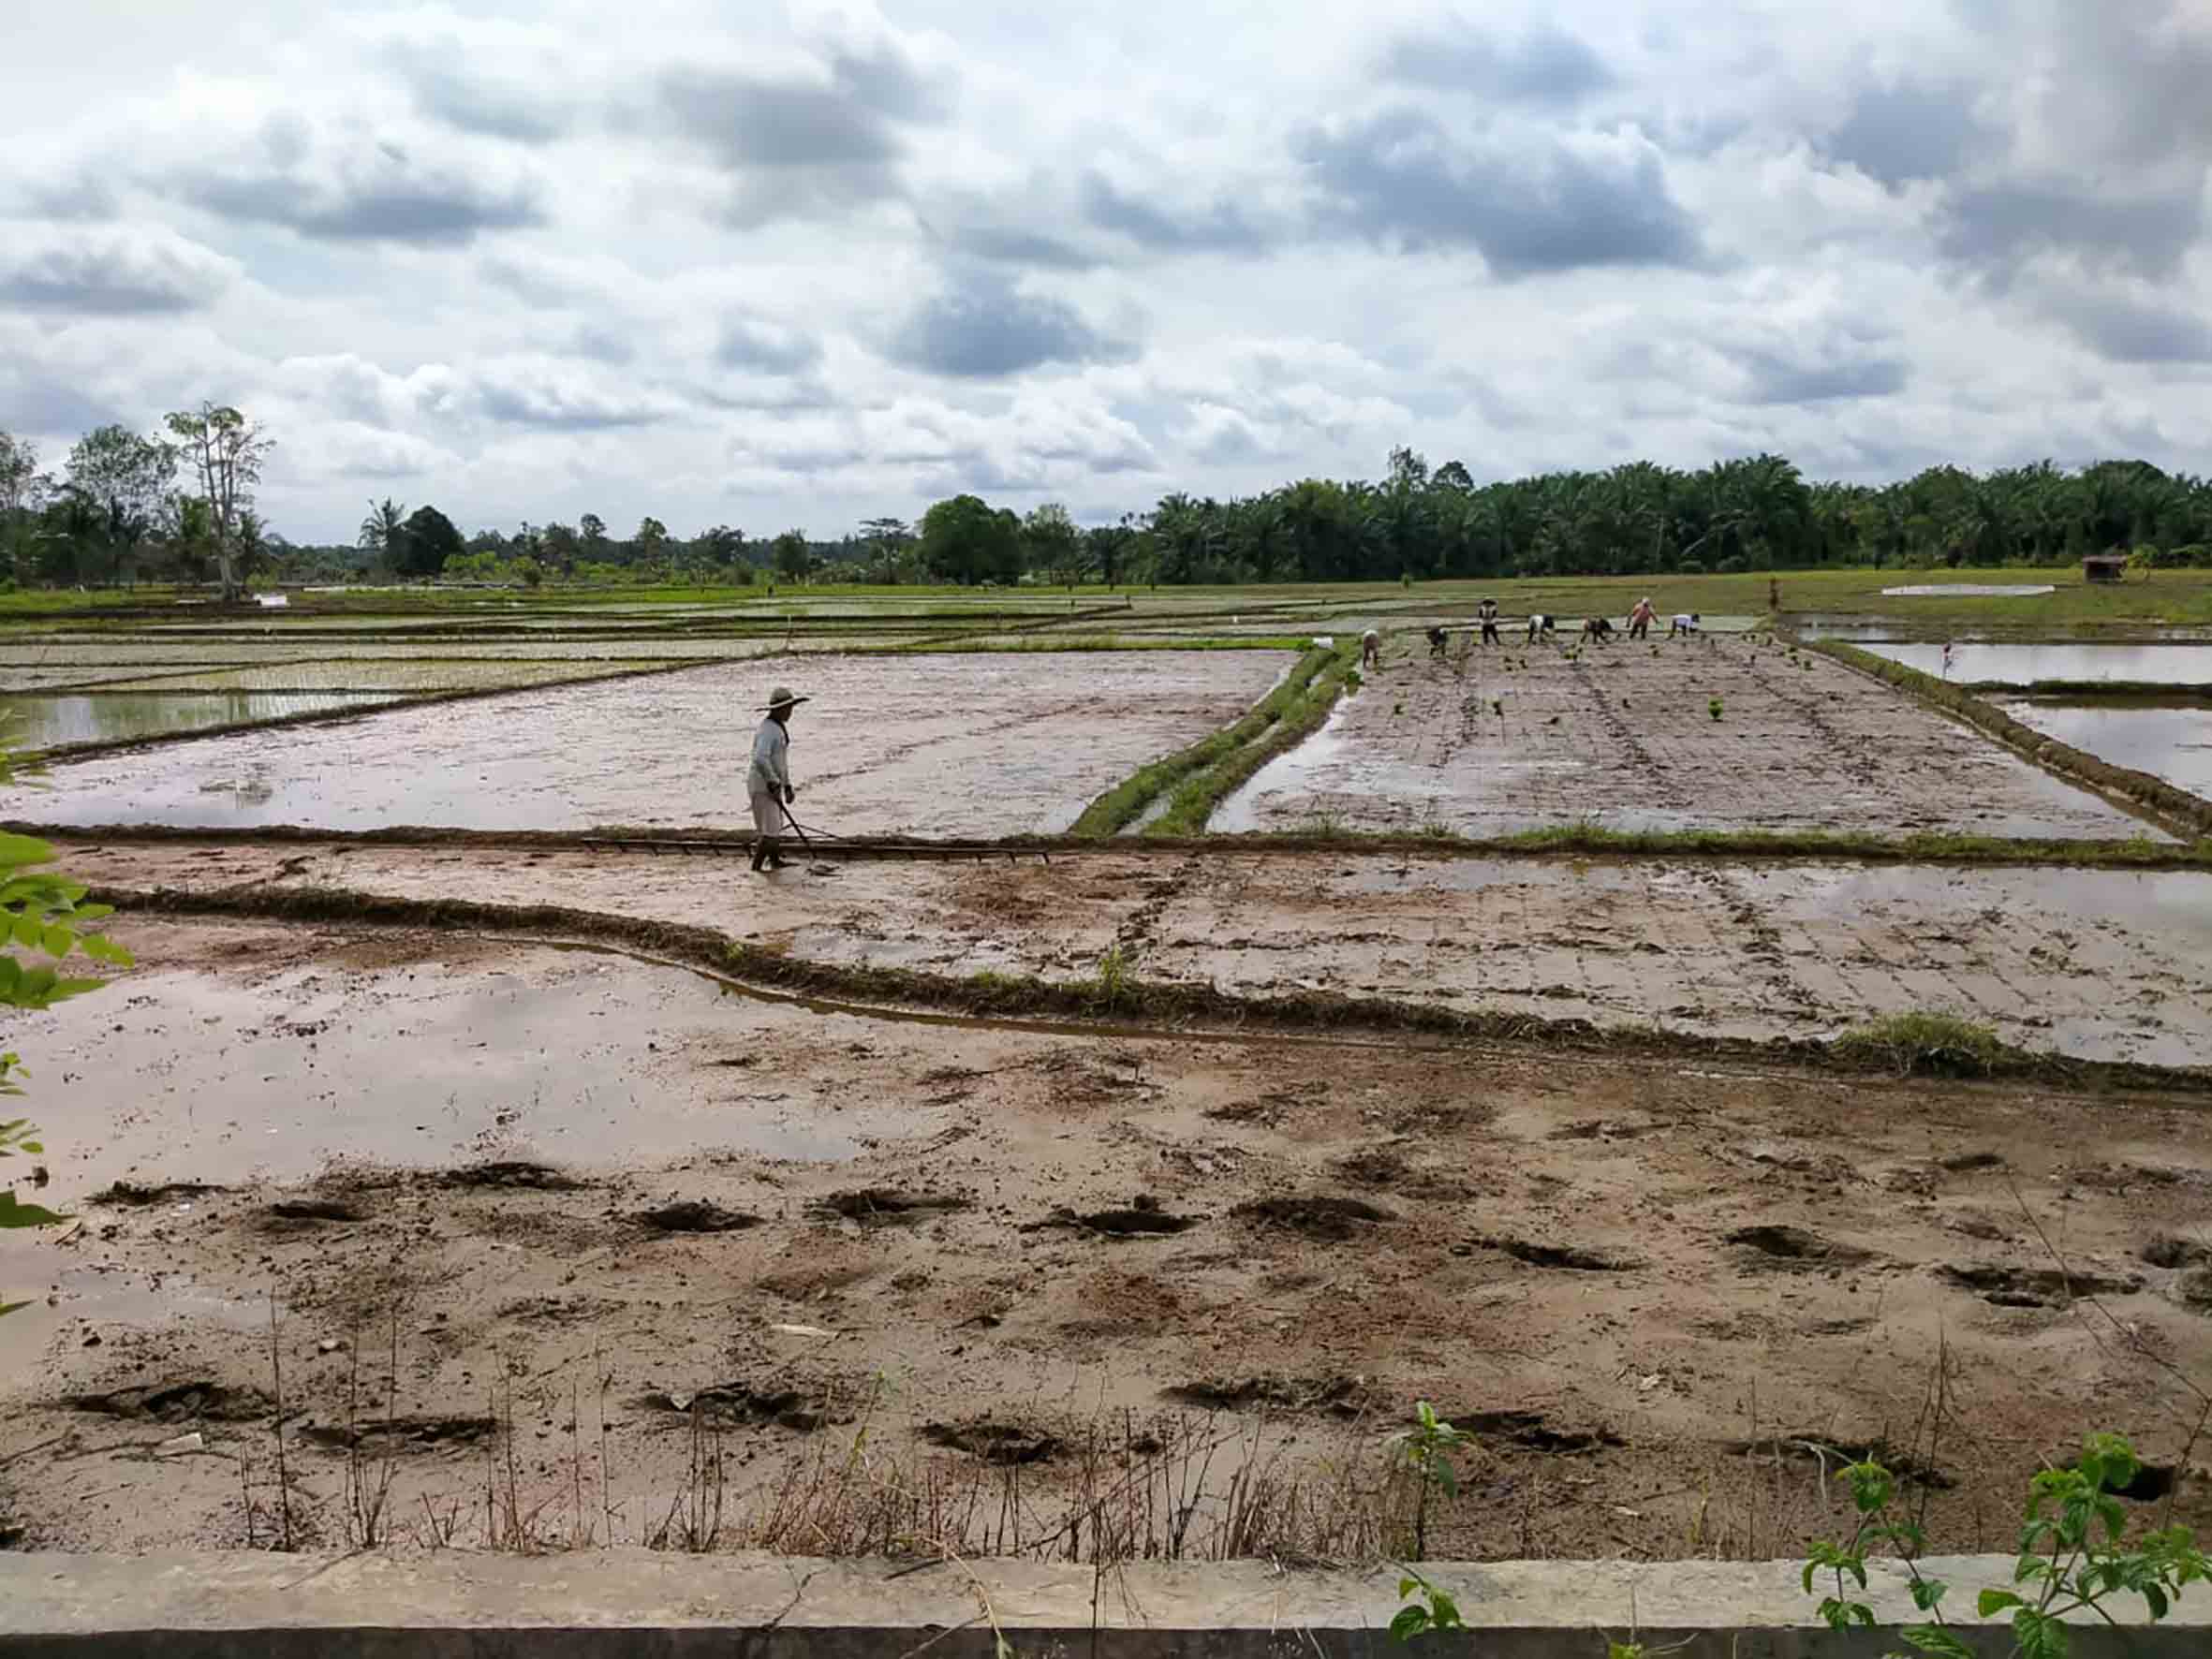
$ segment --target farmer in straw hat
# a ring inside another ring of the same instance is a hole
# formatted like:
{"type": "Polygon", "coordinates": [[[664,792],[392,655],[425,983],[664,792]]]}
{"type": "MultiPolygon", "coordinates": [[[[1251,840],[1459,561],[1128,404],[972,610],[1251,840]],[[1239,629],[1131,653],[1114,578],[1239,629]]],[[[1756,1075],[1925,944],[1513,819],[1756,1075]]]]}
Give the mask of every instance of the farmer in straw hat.
{"type": "Polygon", "coordinates": [[[795,696],[787,686],[774,688],[755,738],[747,778],[747,790],[756,829],[756,842],[750,868],[756,872],[783,868],[779,846],[785,807],[795,800],[788,764],[788,721],[792,708],[810,698],[795,696]]]}

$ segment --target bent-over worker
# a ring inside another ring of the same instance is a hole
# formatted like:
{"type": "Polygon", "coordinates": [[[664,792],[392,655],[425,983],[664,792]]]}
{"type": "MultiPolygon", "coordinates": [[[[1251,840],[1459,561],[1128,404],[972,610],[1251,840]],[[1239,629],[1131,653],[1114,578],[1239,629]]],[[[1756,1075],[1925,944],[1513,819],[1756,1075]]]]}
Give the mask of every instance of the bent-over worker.
{"type": "Polygon", "coordinates": [[[1672,617],[1669,638],[1696,635],[1700,632],[1702,624],[1702,613],[1676,613],[1672,617]]]}
{"type": "Polygon", "coordinates": [[[757,833],[751,865],[754,872],[783,868],[779,848],[785,808],[796,800],[788,762],[789,739],[788,720],[794,706],[810,698],[795,696],[787,686],[774,688],[755,738],[747,777],[747,791],[757,833]]]}
{"type": "Polygon", "coordinates": [[[1380,663],[1379,632],[1370,627],[1363,632],[1361,664],[1362,670],[1371,667],[1379,668],[1380,663]]]}

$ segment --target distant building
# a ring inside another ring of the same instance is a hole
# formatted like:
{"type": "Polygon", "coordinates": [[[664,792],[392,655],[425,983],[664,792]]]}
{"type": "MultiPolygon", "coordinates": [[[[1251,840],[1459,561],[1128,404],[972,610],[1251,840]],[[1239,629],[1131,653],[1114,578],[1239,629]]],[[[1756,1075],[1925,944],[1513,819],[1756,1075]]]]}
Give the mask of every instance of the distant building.
{"type": "Polygon", "coordinates": [[[2118,581],[2123,580],[2127,563],[2126,555],[2117,553],[2087,555],[2083,560],[2084,577],[2087,581],[2118,581]]]}

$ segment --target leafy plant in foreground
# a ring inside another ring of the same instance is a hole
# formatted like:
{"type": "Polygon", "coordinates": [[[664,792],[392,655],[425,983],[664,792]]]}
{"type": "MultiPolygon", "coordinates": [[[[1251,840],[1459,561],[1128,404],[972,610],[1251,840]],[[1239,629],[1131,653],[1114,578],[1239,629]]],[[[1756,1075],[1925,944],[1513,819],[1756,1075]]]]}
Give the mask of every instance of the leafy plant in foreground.
{"type": "MultiPolygon", "coordinates": [[[[1976,1608],[1983,1620],[2010,1612],[2013,1642],[2010,1659],[2066,1659],[2072,1649],[2066,1616],[2087,1609],[2110,1621],[2103,1603],[2119,1594],[2140,1594],[2153,1622],[2164,1618],[2174,1598],[2190,1583],[2205,1580],[2212,1568],[2186,1527],[2154,1530],[2125,1549],[2126,1514],[2115,1494],[2131,1484],[2143,1465],[2124,1436],[2099,1433],[2087,1438],[2081,1458],[2070,1468],[2047,1469],[2033,1476],[2011,1587],[1983,1588],[1976,1608]]],[[[1813,1546],[1802,1575],[1806,1594],[1821,1573],[1833,1575],[1833,1593],[1823,1596],[1819,1610],[1833,1631],[1875,1627],[1877,1619],[1868,1604],[1849,1599],[1852,1583],[1865,1591],[1867,1549],[1884,1544],[1894,1549],[1907,1569],[1912,1601],[1928,1621],[1902,1632],[1910,1648],[1937,1659],[1975,1659],[1974,1652],[1949,1627],[1942,1606],[1951,1586],[1922,1574],[1916,1562],[1927,1545],[1924,1530],[1897,1511],[1895,1479],[1882,1464],[1869,1460],[1845,1469],[1860,1521],[1848,1546],[1824,1539],[1813,1546]]]]}
{"type": "MultiPolygon", "coordinates": [[[[52,966],[28,965],[14,953],[21,948],[58,961],[79,952],[95,961],[127,966],[129,953],[99,934],[79,931],[112,913],[110,906],[86,903],[87,887],[38,867],[52,862],[54,850],[43,841],[0,832],[0,1007],[39,1010],[104,984],[94,977],[65,977],[52,966]]],[[[41,1206],[22,1202],[10,1187],[0,1187],[0,1229],[50,1226],[66,1218],[41,1206]]],[[[28,1119],[0,1122],[0,1158],[44,1152],[28,1119]]],[[[0,1096],[20,1095],[21,1057],[10,1051],[0,1055],[0,1096]]],[[[10,751],[0,747],[0,785],[36,775],[36,767],[21,763],[10,751]]],[[[0,1302],[0,1315],[23,1304],[0,1302]]]]}
{"type": "Polygon", "coordinates": [[[1390,1623],[1390,1634],[1399,1641],[1408,1641],[1424,1633],[1467,1629],[1454,1599],[1417,1572],[1408,1568],[1399,1582],[1398,1593],[1404,1604],[1390,1623]]]}
{"type": "Polygon", "coordinates": [[[1472,1447],[1473,1437],[1439,1417],[1427,1401],[1417,1402],[1415,1425],[1393,1437],[1396,1459],[1416,1477],[1416,1491],[1412,1557],[1417,1560],[1427,1558],[1426,1526],[1431,1494],[1438,1492],[1448,1499],[1457,1495],[1457,1472],[1452,1454],[1461,1446],[1472,1447]]]}

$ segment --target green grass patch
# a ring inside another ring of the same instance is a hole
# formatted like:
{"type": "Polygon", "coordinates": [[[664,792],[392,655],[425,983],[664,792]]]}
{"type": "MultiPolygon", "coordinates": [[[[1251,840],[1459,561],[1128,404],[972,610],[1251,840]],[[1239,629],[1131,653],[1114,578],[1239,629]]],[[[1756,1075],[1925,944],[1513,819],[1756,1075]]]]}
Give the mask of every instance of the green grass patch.
{"type": "Polygon", "coordinates": [[[1898,1076],[1931,1075],[1975,1078],[2019,1070],[2034,1057],[2003,1043],[1991,1027],[1942,1012],[1914,1012],[1888,1016],[1850,1029],[1834,1040],[1832,1050],[1838,1060],[1852,1065],[1891,1070],[1898,1076]]]}
{"type": "Polygon", "coordinates": [[[1315,647],[1306,639],[1305,653],[1287,677],[1240,720],[1180,751],[1147,765],[1095,800],[1076,820],[1069,833],[1082,838],[1113,836],[1137,819],[1160,794],[1183,779],[1212,766],[1259,737],[1300,703],[1315,678],[1339,654],[1329,648],[1315,647]]]}
{"type": "Polygon", "coordinates": [[[1245,742],[1225,748],[1211,763],[1195,771],[1175,789],[1165,811],[1143,832],[1150,837],[1200,835],[1218,804],[1275,757],[1287,753],[1320,728],[1347,687],[1356,688],[1360,680],[1353,664],[1360,643],[1349,639],[1324,653],[1317,669],[1272,724],[1245,742]]]}

